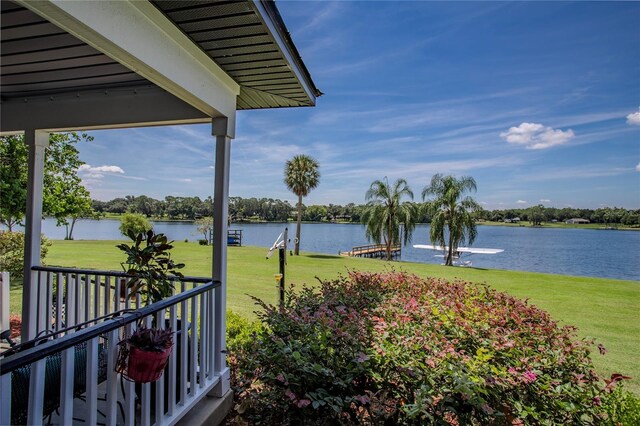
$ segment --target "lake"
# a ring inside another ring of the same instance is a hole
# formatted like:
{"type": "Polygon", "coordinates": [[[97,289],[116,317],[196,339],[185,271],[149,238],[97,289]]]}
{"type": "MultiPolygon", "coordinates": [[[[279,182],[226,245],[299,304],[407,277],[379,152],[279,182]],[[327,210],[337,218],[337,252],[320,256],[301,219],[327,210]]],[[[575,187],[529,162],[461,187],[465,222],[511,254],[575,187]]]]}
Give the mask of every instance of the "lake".
{"type": "MultiPolygon", "coordinates": [[[[474,255],[470,257],[474,267],[552,273],[569,275],[636,280],[640,280],[640,232],[634,231],[550,228],[478,226],[478,236],[473,247],[500,248],[505,252],[493,255],[474,255]]],[[[303,223],[300,250],[329,254],[350,250],[352,246],[369,244],[365,237],[365,229],[362,224],[303,223]]],[[[295,223],[232,224],[230,228],[243,230],[243,245],[269,247],[287,225],[292,242],[295,235],[295,223]]],[[[74,239],[123,240],[118,230],[119,220],[78,220],[74,230],[74,239]]],[[[170,222],[158,221],[153,223],[155,231],[164,233],[171,239],[178,241],[188,240],[195,242],[203,236],[197,234],[195,224],[188,222],[170,222]]],[[[435,251],[415,249],[410,245],[403,247],[401,261],[439,264],[443,259],[434,257],[435,251]]],[[[65,235],[64,227],[55,227],[55,220],[47,219],[43,221],[43,233],[52,239],[63,239],[65,235]]],[[[413,235],[413,244],[428,244],[429,225],[418,225],[413,235]]]]}

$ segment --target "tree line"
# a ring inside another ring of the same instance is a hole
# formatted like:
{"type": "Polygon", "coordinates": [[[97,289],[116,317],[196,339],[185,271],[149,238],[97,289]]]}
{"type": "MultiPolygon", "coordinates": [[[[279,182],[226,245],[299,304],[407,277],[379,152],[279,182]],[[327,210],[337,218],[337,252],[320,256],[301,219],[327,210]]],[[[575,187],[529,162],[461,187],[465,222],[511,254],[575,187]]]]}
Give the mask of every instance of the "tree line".
{"type": "MultiPolygon", "coordinates": [[[[501,222],[518,218],[523,222],[540,223],[562,222],[574,218],[581,218],[597,224],[619,224],[629,226],[640,226],[640,209],[636,210],[605,207],[596,209],[560,208],[538,205],[519,209],[486,210],[480,207],[473,213],[474,220],[501,222]]],[[[139,196],[130,195],[108,201],[93,200],[91,205],[94,212],[99,214],[110,213],[120,214],[128,212],[142,214],[149,218],[161,218],[193,220],[214,214],[211,196],[204,199],[197,197],[181,197],[167,196],[163,201],[143,195],[139,196]]],[[[284,222],[295,217],[296,209],[288,201],[270,198],[255,198],[229,197],[229,215],[234,222],[251,221],[284,222]]],[[[349,203],[345,205],[336,204],[320,205],[302,205],[302,220],[309,222],[337,222],[360,223],[367,204],[349,203]]],[[[428,223],[432,221],[425,203],[417,203],[420,208],[417,219],[417,223],[428,223]]]]}
{"type": "Polygon", "coordinates": [[[604,207],[596,209],[587,209],[564,207],[566,208],[546,207],[541,205],[537,205],[522,209],[486,210],[481,210],[477,212],[477,218],[482,220],[499,222],[510,221],[517,218],[521,221],[526,221],[537,224],[555,222],[562,222],[574,218],[579,218],[587,220],[593,223],[604,224],[620,224],[628,226],[640,226],[640,209],[634,210],[617,207],[604,207]]]}

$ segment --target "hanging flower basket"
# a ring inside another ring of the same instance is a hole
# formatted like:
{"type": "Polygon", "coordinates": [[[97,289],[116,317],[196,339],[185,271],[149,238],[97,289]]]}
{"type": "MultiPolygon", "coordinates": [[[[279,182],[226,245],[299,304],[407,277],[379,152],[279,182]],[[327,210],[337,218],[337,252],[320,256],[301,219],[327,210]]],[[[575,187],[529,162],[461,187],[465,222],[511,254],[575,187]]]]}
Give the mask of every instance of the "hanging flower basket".
{"type": "Polygon", "coordinates": [[[169,329],[140,328],[129,337],[120,341],[119,344],[120,348],[116,365],[116,371],[122,375],[125,379],[138,383],[148,383],[156,381],[161,377],[173,348],[173,332],[169,329]]]}
{"type": "Polygon", "coordinates": [[[126,370],[122,373],[125,379],[138,383],[145,383],[154,382],[160,379],[165,368],[169,357],[172,351],[172,347],[166,349],[162,352],[151,352],[141,350],[135,347],[131,347],[129,351],[126,370]]]}

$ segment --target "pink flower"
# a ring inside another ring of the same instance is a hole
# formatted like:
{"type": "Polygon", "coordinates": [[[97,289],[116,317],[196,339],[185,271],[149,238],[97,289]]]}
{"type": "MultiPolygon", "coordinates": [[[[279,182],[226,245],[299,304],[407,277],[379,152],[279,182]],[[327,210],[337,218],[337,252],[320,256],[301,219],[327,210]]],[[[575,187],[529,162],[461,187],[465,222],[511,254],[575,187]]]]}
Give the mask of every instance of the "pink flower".
{"type": "Polygon", "coordinates": [[[361,363],[362,363],[368,360],[369,358],[366,354],[362,353],[359,353],[358,358],[357,356],[356,362],[361,363]]]}
{"type": "Polygon", "coordinates": [[[509,373],[514,375],[517,374],[517,370],[515,368],[511,367],[508,370],[509,373]]]}
{"type": "Polygon", "coordinates": [[[405,310],[409,311],[414,309],[417,308],[418,304],[415,298],[413,296],[407,303],[405,306],[405,310]]]}
{"type": "Polygon", "coordinates": [[[358,395],[354,398],[363,405],[370,402],[370,398],[368,396],[364,395],[358,395]]]}
{"type": "Polygon", "coordinates": [[[295,401],[297,398],[295,394],[289,389],[286,390],[285,395],[293,401],[295,401]]]}
{"type": "Polygon", "coordinates": [[[523,374],[523,381],[526,383],[530,383],[534,382],[537,378],[537,375],[533,372],[529,370],[524,373],[523,374]]]}
{"type": "Polygon", "coordinates": [[[599,396],[595,396],[593,399],[593,401],[594,405],[599,406],[601,405],[601,400],[599,396]]]}
{"type": "Polygon", "coordinates": [[[302,399],[298,401],[296,405],[300,408],[303,408],[307,406],[311,403],[311,401],[307,399],[302,399]]]}

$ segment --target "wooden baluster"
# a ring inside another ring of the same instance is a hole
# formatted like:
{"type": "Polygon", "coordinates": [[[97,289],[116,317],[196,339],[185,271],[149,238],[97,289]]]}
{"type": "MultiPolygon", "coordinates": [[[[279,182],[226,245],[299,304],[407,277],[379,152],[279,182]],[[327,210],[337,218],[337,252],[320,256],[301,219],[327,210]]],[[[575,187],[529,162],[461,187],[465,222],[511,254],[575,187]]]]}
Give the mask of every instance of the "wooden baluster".
{"type": "Polygon", "coordinates": [[[194,297],[189,299],[190,303],[191,325],[191,339],[190,358],[189,362],[190,368],[190,396],[193,397],[196,395],[197,372],[198,340],[198,332],[199,328],[198,321],[198,306],[196,298],[194,297]]]}
{"type": "Polygon", "coordinates": [[[11,390],[12,392],[11,383],[11,375],[12,374],[8,373],[0,376],[0,424],[5,425],[11,424],[11,390]]]}
{"type": "Polygon", "coordinates": [[[44,385],[45,377],[46,359],[42,359],[31,364],[30,376],[29,393],[28,405],[27,424],[32,425],[41,425],[43,418],[44,394],[44,385]]]}
{"type": "Polygon", "coordinates": [[[117,405],[119,388],[118,387],[118,376],[115,370],[119,346],[116,344],[120,341],[118,335],[119,329],[116,329],[108,333],[108,338],[106,342],[107,346],[107,374],[106,395],[107,399],[106,422],[106,426],[115,426],[118,419],[117,405]]]}
{"type": "Polygon", "coordinates": [[[92,319],[93,317],[91,314],[91,286],[90,279],[88,274],[84,274],[84,315],[83,322],[92,319]]]}
{"type": "Polygon", "coordinates": [[[199,378],[199,385],[202,390],[205,386],[206,382],[206,360],[207,350],[206,352],[207,344],[207,335],[208,319],[206,315],[206,293],[203,293],[198,296],[200,305],[199,309],[200,313],[199,323],[200,321],[199,334],[200,347],[199,372],[198,376],[199,378]]]}
{"type": "MultiPolygon", "coordinates": [[[[188,304],[186,300],[181,302],[180,311],[181,322],[180,347],[181,354],[180,355],[181,362],[179,367],[180,369],[180,375],[179,402],[185,404],[187,397],[187,386],[189,367],[188,369],[189,362],[188,333],[189,329],[188,324],[189,320],[188,311],[188,304]]],[[[185,282],[181,280],[181,292],[185,292],[185,282]]]]}
{"type": "Polygon", "coordinates": [[[86,420],[87,425],[93,425],[97,424],[98,404],[98,381],[97,383],[99,369],[98,362],[98,341],[99,337],[94,337],[86,343],[86,396],[86,405],[88,409],[86,420]]]}
{"type": "Polygon", "coordinates": [[[62,273],[56,273],[56,286],[55,303],[56,309],[55,326],[55,330],[57,331],[63,328],[63,318],[62,313],[64,309],[64,302],[63,298],[64,294],[63,292],[64,288],[64,282],[62,273]]]}
{"type": "MultiPolygon", "coordinates": [[[[169,359],[168,369],[167,373],[169,374],[168,383],[168,410],[167,414],[170,418],[174,414],[176,402],[176,382],[177,378],[176,375],[177,353],[181,348],[181,343],[176,341],[178,334],[176,333],[177,329],[177,307],[174,303],[169,309],[169,326],[173,332],[174,340],[174,348],[169,359]]],[[[172,281],[172,296],[175,295],[175,281],[172,281]]]]}
{"type": "Polygon", "coordinates": [[[93,315],[92,319],[96,318],[101,316],[100,302],[101,288],[101,275],[95,274],[94,277],[94,284],[92,288],[93,290],[93,300],[94,304],[93,309],[93,315]]]}
{"type": "MultiPolygon", "coordinates": [[[[151,422],[151,394],[150,383],[145,383],[141,385],[142,391],[140,412],[141,410],[141,426],[150,426],[151,422]]],[[[151,316],[146,316],[143,321],[145,327],[150,328],[151,326],[151,316]]]]}

